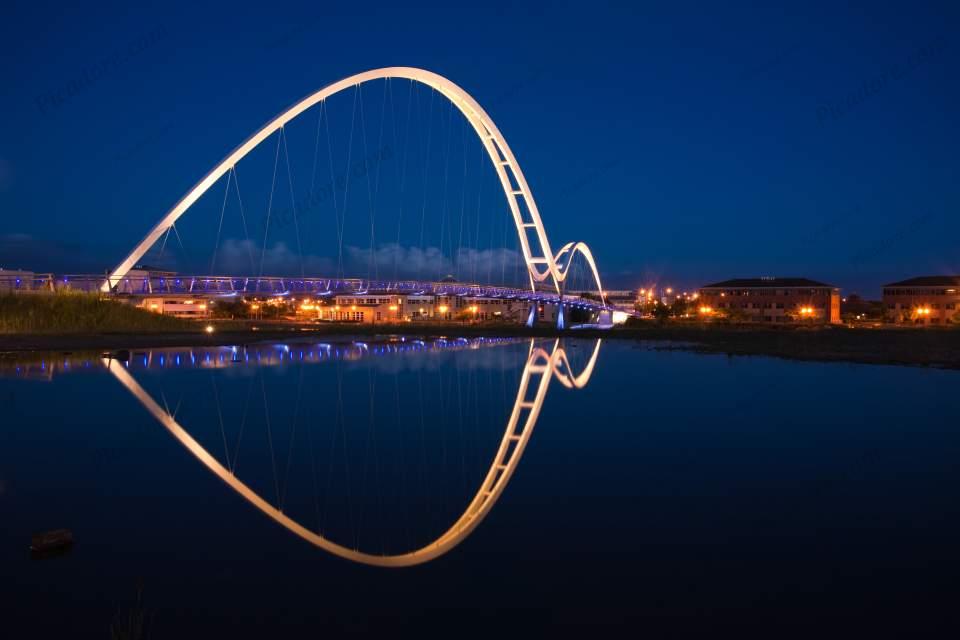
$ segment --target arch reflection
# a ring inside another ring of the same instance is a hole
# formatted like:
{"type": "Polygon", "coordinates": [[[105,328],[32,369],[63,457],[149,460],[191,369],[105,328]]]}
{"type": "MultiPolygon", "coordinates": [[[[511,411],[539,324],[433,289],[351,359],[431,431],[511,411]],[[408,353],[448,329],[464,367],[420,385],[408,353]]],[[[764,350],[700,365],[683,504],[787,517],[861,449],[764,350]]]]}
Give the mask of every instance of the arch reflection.
{"type": "Polygon", "coordinates": [[[406,567],[428,562],[448,552],[469,536],[493,508],[514,473],[533,432],[551,382],[555,377],[565,388],[578,389],[585,387],[594,372],[602,340],[597,338],[589,359],[581,372],[575,373],[560,339],[555,339],[550,347],[539,346],[536,339],[531,339],[514,403],[496,453],[482,482],[463,513],[446,531],[429,543],[410,551],[397,554],[374,554],[346,547],[309,529],[284,513],[242,481],[195,440],[168,410],[162,407],[136,380],[122,363],[104,357],[103,365],[143,406],[165,428],[191,453],[213,473],[262,512],[298,536],[316,546],[342,558],[367,565],[385,567],[406,567]]]}

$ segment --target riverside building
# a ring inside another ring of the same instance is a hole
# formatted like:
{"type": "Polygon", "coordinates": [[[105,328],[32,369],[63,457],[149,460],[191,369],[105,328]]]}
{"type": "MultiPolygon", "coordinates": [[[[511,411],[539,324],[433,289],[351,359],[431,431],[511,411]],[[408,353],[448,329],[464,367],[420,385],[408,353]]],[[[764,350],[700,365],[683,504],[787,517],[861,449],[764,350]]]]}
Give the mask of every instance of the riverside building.
{"type": "Polygon", "coordinates": [[[888,284],[883,286],[883,305],[886,319],[901,324],[934,325],[944,325],[960,321],[960,276],[922,276],[888,284]]]}
{"type": "Polygon", "coordinates": [[[750,321],[777,323],[818,323],[823,324],[840,322],[840,289],[831,285],[804,278],[761,277],[757,278],[732,279],[705,286],[699,289],[698,312],[704,316],[738,316],[750,321]]]}

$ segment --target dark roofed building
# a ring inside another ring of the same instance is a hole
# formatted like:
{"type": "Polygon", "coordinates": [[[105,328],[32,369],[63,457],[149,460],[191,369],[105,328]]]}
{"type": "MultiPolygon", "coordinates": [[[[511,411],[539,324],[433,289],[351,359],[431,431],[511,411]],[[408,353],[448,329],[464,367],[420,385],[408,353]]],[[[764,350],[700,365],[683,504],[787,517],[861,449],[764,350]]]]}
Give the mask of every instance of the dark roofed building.
{"type": "Polygon", "coordinates": [[[840,323],[840,288],[806,278],[786,277],[762,277],[726,280],[702,287],[699,291],[701,313],[707,315],[742,316],[753,321],[782,323],[789,322],[840,323]]]}
{"type": "Polygon", "coordinates": [[[931,325],[948,324],[952,322],[960,322],[960,276],[922,276],[883,285],[883,303],[886,317],[894,322],[906,324],[931,325]]]}
{"type": "Polygon", "coordinates": [[[748,278],[732,279],[705,286],[704,288],[756,288],[783,287],[794,288],[798,287],[831,288],[835,288],[831,285],[805,278],[798,278],[760,277],[762,278],[748,278]]]}
{"type": "Polygon", "coordinates": [[[922,276],[884,285],[884,288],[901,287],[935,287],[939,286],[954,287],[960,287],[960,276],[922,276]]]}

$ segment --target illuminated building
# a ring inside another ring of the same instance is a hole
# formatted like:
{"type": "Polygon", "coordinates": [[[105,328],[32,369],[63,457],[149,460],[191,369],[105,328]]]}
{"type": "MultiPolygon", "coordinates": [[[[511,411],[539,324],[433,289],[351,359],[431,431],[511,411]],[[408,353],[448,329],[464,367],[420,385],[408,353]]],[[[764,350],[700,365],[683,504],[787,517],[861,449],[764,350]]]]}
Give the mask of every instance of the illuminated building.
{"type": "Polygon", "coordinates": [[[705,309],[718,316],[739,316],[746,320],[758,322],[785,323],[794,322],[819,323],[840,323],[840,290],[834,286],[803,278],[785,278],[763,277],[761,278],[733,279],[705,286],[700,289],[698,307],[705,309]]]}
{"type": "Polygon", "coordinates": [[[897,323],[925,325],[943,325],[960,321],[960,276],[923,276],[883,285],[883,306],[886,319],[897,323]]]}
{"type": "MultiPolygon", "coordinates": [[[[450,321],[495,321],[500,319],[518,322],[525,318],[531,304],[525,301],[494,298],[423,294],[393,294],[368,292],[364,294],[339,295],[334,298],[334,305],[317,306],[318,318],[322,320],[367,323],[389,322],[450,321]]],[[[546,307],[538,316],[545,321],[555,319],[555,307],[551,305],[541,305],[546,307]]]]}
{"type": "Polygon", "coordinates": [[[19,270],[9,270],[0,268],[0,292],[13,291],[22,291],[33,290],[35,287],[35,272],[19,270]]]}
{"type": "Polygon", "coordinates": [[[139,307],[155,313],[190,319],[200,319],[209,317],[211,301],[206,299],[187,295],[168,294],[154,297],[146,297],[139,301],[139,307]]]}

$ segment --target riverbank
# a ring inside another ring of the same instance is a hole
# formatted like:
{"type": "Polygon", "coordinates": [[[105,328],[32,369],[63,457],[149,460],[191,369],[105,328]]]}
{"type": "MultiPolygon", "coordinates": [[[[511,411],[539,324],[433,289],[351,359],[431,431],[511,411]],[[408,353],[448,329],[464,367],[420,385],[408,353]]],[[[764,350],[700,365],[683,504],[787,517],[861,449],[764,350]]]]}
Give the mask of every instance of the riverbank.
{"type": "Polygon", "coordinates": [[[66,351],[126,349],[181,346],[206,346],[301,339],[322,339],[329,336],[362,336],[400,334],[415,336],[456,336],[596,338],[653,342],[652,348],[738,356],[765,356],[799,360],[918,366],[960,369],[960,329],[944,329],[813,327],[769,327],[754,325],[677,324],[642,323],[608,330],[589,329],[560,331],[548,326],[532,328],[516,326],[416,324],[408,323],[395,325],[327,324],[259,324],[255,327],[246,323],[211,321],[214,333],[206,333],[204,324],[188,323],[185,331],[182,324],[175,330],[149,333],[123,332],[18,333],[0,335],[0,351],[66,351]]]}
{"type": "Polygon", "coordinates": [[[0,333],[1,337],[35,334],[63,335],[74,334],[94,335],[100,333],[124,333],[129,334],[183,332],[194,331],[195,324],[185,320],[150,312],[123,302],[104,297],[94,293],[61,291],[56,293],[0,293],[0,333]]]}

